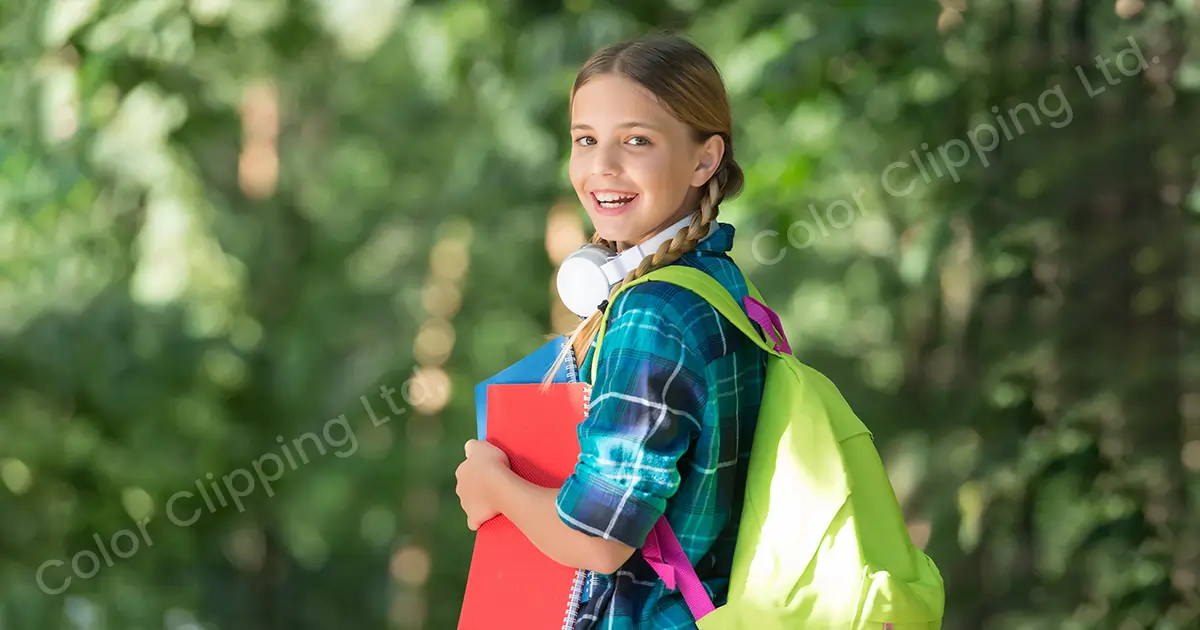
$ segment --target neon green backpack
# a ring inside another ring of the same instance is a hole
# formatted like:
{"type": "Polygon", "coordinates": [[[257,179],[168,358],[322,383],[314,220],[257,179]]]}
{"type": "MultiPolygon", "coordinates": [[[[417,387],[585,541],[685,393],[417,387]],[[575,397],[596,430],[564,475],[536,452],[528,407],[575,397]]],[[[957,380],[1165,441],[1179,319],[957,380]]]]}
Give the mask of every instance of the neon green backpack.
{"type": "MultiPolygon", "coordinates": [[[[765,304],[751,283],[744,311],[722,285],[700,270],[673,265],[652,272],[624,286],[623,290],[647,281],[669,282],[697,293],[769,354],[763,398],[754,440],[727,604],[715,609],[664,517],[655,525],[641,552],[670,588],[681,590],[701,630],[940,630],[944,607],[944,584],[936,564],[911,542],[897,499],[868,430],[827,377],[793,357],[777,316],[765,304]],[[769,343],[750,321],[755,320],[775,343],[769,343]]],[[[602,341],[606,326],[601,324],[597,345],[602,341]]]]}

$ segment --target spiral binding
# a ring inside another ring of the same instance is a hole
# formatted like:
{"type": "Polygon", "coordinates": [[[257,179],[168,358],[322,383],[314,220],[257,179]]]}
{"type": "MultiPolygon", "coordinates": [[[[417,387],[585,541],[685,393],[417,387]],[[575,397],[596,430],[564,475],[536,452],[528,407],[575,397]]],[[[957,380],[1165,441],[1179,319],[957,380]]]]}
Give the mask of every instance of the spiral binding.
{"type": "Polygon", "coordinates": [[[569,343],[567,349],[568,355],[565,361],[564,361],[567,372],[567,381],[573,383],[578,382],[578,378],[575,355],[572,347],[569,343]]]}
{"type": "MultiPolygon", "coordinates": [[[[573,630],[578,617],[578,612],[582,599],[583,591],[588,571],[581,568],[576,570],[561,630],[573,630]]],[[[583,404],[585,417],[590,413],[590,407],[591,387],[586,385],[583,389],[583,404]]]]}
{"type": "Polygon", "coordinates": [[[561,630],[573,630],[577,620],[578,612],[582,597],[586,573],[586,569],[577,569],[570,594],[566,612],[561,630]]]}

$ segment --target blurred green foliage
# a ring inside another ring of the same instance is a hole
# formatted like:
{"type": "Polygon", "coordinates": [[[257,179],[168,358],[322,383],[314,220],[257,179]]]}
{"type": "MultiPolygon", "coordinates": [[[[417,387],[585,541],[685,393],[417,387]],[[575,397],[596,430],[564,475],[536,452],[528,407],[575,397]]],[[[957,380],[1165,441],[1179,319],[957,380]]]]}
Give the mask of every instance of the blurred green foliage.
{"type": "Polygon", "coordinates": [[[737,155],[747,171],[747,191],[721,211],[739,229],[738,259],[781,314],[799,355],[834,379],[875,431],[916,540],[936,558],[948,582],[947,630],[1180,629],[1200,627],[1200,258],[1200,105],[1200,13],[1188,0],[857,2],[671,0],[667,2],[422,0],[5,0],[0,7],[0,629],[67,628],[454,628],[472,543],[454,495],[453,470],[474,430],[472,386],[539,345],[559,320],[550,290],[556,244],[569,246],[578,212],[565,179],[567,96],[574,70],[596,47],[664,27],[688,32],[718,60],[735,101],[737,155]]]}

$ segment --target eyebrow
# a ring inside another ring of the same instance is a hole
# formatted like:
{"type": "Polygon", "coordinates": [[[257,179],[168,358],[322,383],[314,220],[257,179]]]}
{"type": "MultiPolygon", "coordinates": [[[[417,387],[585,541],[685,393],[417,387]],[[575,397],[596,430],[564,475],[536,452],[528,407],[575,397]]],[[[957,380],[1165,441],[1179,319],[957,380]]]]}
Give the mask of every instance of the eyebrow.
{"type": "MultiPolygon", "coordinates": [[[[627,121],[616,126],[620,129],[635,128],[639,127],[655,131],[661,131],[658,127],[650,123],[639,121],[627,121]]],[[[577,123],[571,126],[571,130],[592,130],[592,127],[588,125],[580,123],[577,123]]]]}

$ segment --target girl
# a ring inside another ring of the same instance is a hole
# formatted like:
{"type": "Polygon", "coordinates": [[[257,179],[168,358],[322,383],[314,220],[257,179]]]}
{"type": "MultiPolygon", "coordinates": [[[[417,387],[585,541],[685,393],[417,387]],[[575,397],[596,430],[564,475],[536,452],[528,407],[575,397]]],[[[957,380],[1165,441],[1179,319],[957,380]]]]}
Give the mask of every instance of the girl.
{"type": "MultiPolygon", "coordinates": [[[[583,355],[578,374],[590,375],[592,361],[598,361],[589,417],[579,426],[581,456],[572,476],[559,488],[540,488],[511,473],[505,453],[484,441],[467,442],[466,458],[457,471],[457,491],[471,530],[501,513],[511,520],[541,551],[562,564],[593,572],[575,630],[696,628],[680,592],[668,589],[638,552],[652,526],[664,514],[717,607],[724,604],[742,502],[745,474],[762,393],[766,355],[698,295],[663,282],[646,282],[623,293],[612,303],[600,357],[592,352],[605,303],[570,335],[571,360],[583,355]]],[[[734,227],[715,223],[720,202],[740,192],[744,175],[734,159],[730,109],[721,77],[711,59],[694,45],[677,37],[651,37],[612,45],[596,53],[578,73],[571,95],[570,181],[595,227],[594,241],[618,251],[644,242],[690,216],[688,227],[660,246],[615,287],[665,265],[687,265],[717,278],[740,304],[747,291],[741,272],[730,258],[734,227]]]]}

